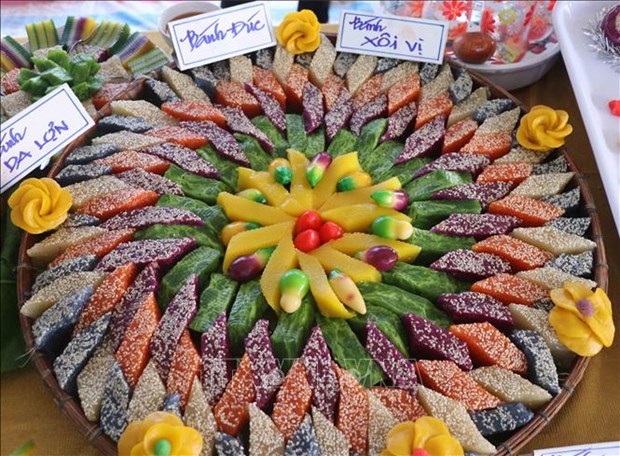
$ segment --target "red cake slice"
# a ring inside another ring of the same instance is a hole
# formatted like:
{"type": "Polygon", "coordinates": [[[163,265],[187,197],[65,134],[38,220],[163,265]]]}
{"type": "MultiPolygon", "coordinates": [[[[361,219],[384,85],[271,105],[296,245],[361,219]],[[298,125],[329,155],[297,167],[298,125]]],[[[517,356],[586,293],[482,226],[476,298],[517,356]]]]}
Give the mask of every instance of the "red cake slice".
{"type": "Polygon", "coordinates": [[[167,126],[158,128],[145,132],[146,135],[162,138],[168,142],[179,144],[179,145],[193,149],[197,149],[208,143],[207,138],[182,127],[176,126],[167,126]]]}
{"type": "Polygon", "coordinates": [[[444,395],[460,402],[469,410],[480,410],[497,407],[501,402],[499,399],[488,392],[477,383],[466,373],[459,368],[456,364],[451,361],[439,361],[421,360],[416,363],[416,368],[421,378],[423,384],[444,395]]]}
{"type": "Polygon", "coordinates": [[[495,254],[507,260],[511,265],[514,271],[527,270],[542,267],[546,263],[554,258],[553,254],[513,237],[506,235],[497,235],[486,238],[476,244],[471,248],[476,252],[481,252],[495,254]]]}
{"type": "Polygon", "coordinates": [[[491,324],[487,322],[477,323],[452,325],[449,331],[466,344],[475,364],[484,366],[495,365],[512,371],[524,376],[527,372],[527,359],[524,353],[519,350],[507,337],[491,324]]]}
{"type": "Polygon", "coordinates": [[[115,355],[118,362],[129,385],[134,388],[143,372],[150,358],[150,350],[149,345],[160,319],[160,313],[154,293],[149,293],[145,298],[143,302],[138,309],[131,323],[124,334],[122,341],[115,355]]]}
{"type": "Polygon", "coordinates": [[[194,379],[198,376],[201,369],[202,361],[198,352],[192,341],[188,330],[185,330],[180,339],[173,358],[166,385],[168,394],[177,392],[180,395],[182,408],[185,408],[190,396],[192,386],[194,379]]]}
{"type": "Polygon", "coordinates": [[[249,416],[248,405],[255,401],[255,391],[252,376],[250,361],[248,356],[244,355],[238,367],[220,399],[213,410],[218,429],[231,435],[236,436],[249,420],[249,416]]]}
{"type": "Polygon", "coordinates": [[[226,119],[224,115],[220,110],[209,103],[205,102],[188,100],[181,100],[177,101],[171,101],[162,104],[161,109],[165,112],[181,120],[190,121],[212,121],[221,126],[225,126],[226,119]]]}
{"type": "Polygon", "coordinates": [[[74,335],[82,329],[91,324],[116,307],[129,287],[133,282],[138,273],[138,266],[132,263],[130,263],[116,269],[107,275],[88,301],[83,308],[78,321],[73,332],[74,335]]]}
{"type": "Polygon", "coordinates": [[[472,285],[471,291],[483,293],[487,294],[501,301],[506,305],[513,303],[531,306],[536,302],[548,298],[549,294],[547,289],[528,280],[509,274],[499,274],[477,282],[472,285]]]}
{"type": "Polygon", "coordinates": [[[310,408],[312,401],[312,390],[307,380],[305,367],[302,361],[298,360],[293,365],[286,376],[277,394],[271,417],[276,426],[284,436],[286,442],[288,441],[299,427],[310,408]]]}
{"type": "Polygon", "coordinates": [[[286,110],[286,95],[282,87],[273,73],[257,66],[253,66],[253,85],[272,96],[280,105],[282,110],[286,110]]]}
{"type": "Polygon", "coordinates": [[[388,93],[388,114],[391,116],[402,107],[414,101],[418,98],[420,90],[420,78],[418,74],[409,74],[389,88],[388,93]]]}
{"type": "Polygon", "coordinates": [[[76,213],[91,215],[103,220],[111,218],[123,212],[152,205],[156,203],[160,196],[155,192],[132,188],[127,188],[87,200],[85,204],[76,211],[76,213]]]}
{"type": "Polygon", "coordinates": [[[261,106],[257,99],[246,91],[240,83],[220,80],[217,84],[215,100],[219,104],[226,106],[241,108],[246,115],[251,118],[261,114],[262,110],[261,106]]]}
{"type": "Polygon", "coordinates": [[[105,233],[95,238],[91,239],[86,243],[78,244],[72,246],[66,249],[62,254],[57,257],[50,263],[49,268],[70,259],[88,255],[95,255],[100,258],[102,258],[122,243],[127,242],[132,240],[135,229],[124,229],[122,230],[116,230],[105,233]]]}
{"type": "Polygon", "coordinates": [[[559,217],[565,212],[562,208],[546,202],[526,197],[516,196],[508,196],[500,200],[496,201],[490,203],[488,209],[490,213],[515,216],[523,220],[523,226],[541,226],[550,221],[559,217]]]}
{"type": "Polygon", "coordinates": [[[415,125],[416,130],[429,122],[435,118],[441,116],[447,118],[451,111],[453,106],[453,104],[448,92],[446,92],[419,103],[417,108],[418,110],[415,125]]]}

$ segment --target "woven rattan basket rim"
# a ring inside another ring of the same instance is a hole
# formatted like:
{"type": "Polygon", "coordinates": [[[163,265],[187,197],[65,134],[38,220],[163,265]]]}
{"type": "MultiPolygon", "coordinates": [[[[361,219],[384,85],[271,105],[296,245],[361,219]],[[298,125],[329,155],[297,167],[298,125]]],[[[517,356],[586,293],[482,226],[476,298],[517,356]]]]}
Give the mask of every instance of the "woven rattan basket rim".
{"type": "MultiPolygon", "coordinates": [[[[78,430],[87,438],[90,443],[105,455],[116,455],[116,444],[102,432],[97,423],[89,422],[84,414],[78,401],[60,388],[53,373],[50,360],[43,354],[34,350],[34,346],[31,328],[33,321],[20,313],[21,328],[26,344],[27,350],[32,351],[34,364],[51,392],[55,402],[78,430]]],[[[572,394],[575,388],[582,379],[590,358],[577,357],[562,386],[562,390],[544,407],[536,412],[535,418],[505,441],[498,445],[496,456],[512,456],[538,434],[557,413],[572,394]]],[[[600,222],[591,193],[585,180],[566,151],[562,148],[560,152],[567,159],[571,171],[573,171],[582,195],[581,211],[591,217],[591,239],[597,243],[594,271],[595,279],[601,288],[607,291],[608,281],[608,270],[600,222]]],[[[19,254],[18,287],[19,308],[23,305],[34,280],[34,268],[31,264],[26,252],[39,238],[26,232],[22,238],[19,254]]],[[[492,97],[510,98],[525,113],[529,108],[509,93],[473,71],[468,70],[476,84],[489,87],[492,97]]],[[[83,145],[94,131],[95,127],[68,145],[49,173],[49,177],[53,177],[61,170],[65,157],[75,148],[83,145]]],[[[116,99],[137,99],[142,91],[144,78],[136,81],[116,99]]],[[[96,120],[110,114],[111,108],[107,104],[99,112],[96,120]]],[[[453,67],[460,67],[459,63],[449,62],[453,67]]]]}

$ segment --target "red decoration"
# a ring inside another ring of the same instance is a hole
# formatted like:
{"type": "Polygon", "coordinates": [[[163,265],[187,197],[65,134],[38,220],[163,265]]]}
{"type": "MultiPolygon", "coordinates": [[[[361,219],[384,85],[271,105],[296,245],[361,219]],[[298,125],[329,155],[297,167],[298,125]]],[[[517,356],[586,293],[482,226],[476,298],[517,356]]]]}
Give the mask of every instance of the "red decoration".
{"type": "Polygon", "coordinates": [[[343,228],[339,225],[331,221],[329,221],[324,223],[321,227],[319,231],[320,240],[322,244],[326,243],[332,240],[337,239],[343,236],[344,232],[343,228]]]}
{"type": "Polygon", "coordinates": [[[307,253],[319,247],[321,243],[320,239],[319,232],[313,229],[306,229],[295,236],[294,243],[295,247],[303,252],[307,253]]]}
{"type": "Polygon", "coordinates": [[[297,220],[295,227],[295,232],[296,234],[309,229],[315,230],[319,230],[322,224],[322,220],[320,215],[315,211],[311,210],[307,210],[301,214],[297,220]]]}

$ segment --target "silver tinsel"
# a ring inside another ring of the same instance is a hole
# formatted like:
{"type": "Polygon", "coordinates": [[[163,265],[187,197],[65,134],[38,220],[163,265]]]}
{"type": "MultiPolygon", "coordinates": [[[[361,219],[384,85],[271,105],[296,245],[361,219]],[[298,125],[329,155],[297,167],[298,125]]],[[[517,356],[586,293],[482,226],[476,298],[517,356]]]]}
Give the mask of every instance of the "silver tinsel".
{"type": "Polygon", "coordinates": [[[620,73],[620,47],[614,46],[607,40],[602,29],[602,22],[606,13],[616,5],[612,5],[611,7],[603,8],[594,18],[590,19],[583,29],[585,35],[589,37],[592,41],[589,46],[593,51],[595,51],[604,62],[612,66],[615,72],[620,73]]]}

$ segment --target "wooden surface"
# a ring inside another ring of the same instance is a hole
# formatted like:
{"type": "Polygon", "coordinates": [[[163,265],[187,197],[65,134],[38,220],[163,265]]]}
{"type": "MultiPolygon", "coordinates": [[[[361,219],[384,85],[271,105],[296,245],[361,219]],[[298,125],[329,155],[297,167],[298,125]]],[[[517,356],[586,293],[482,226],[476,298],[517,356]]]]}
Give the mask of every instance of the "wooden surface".
{"type": "MultiPolygon", "coordinates": [[[[19,371],[1,376],[0,387],[1,409],[1,426],[0,455],[6,455],[25,441],[33,439],[38,447],[34,455],[94,455],[98,452],[74,429],[68,419],[60,412],[36,371],[31,366],[19,371]]],[[[548,425],[520,454],[535,449],[602,441],[620,440],[620,398],[620,341],[594,358],[590,364],[583,380],[578,386],[573,396],[559,413],[548,425]]],[[[573,134],[568,138],[566,148],[580,170],[587,179],[601,221],[609,267],[609,295],[614,305],[616,327],[620,329],[620,280],[620,241],[613,222],[609,206],[565,67],[561,59],[545,77],[533,85],[512,93],[528,105],[543,104],[568,111],[574,130],[573,134]]]]}

